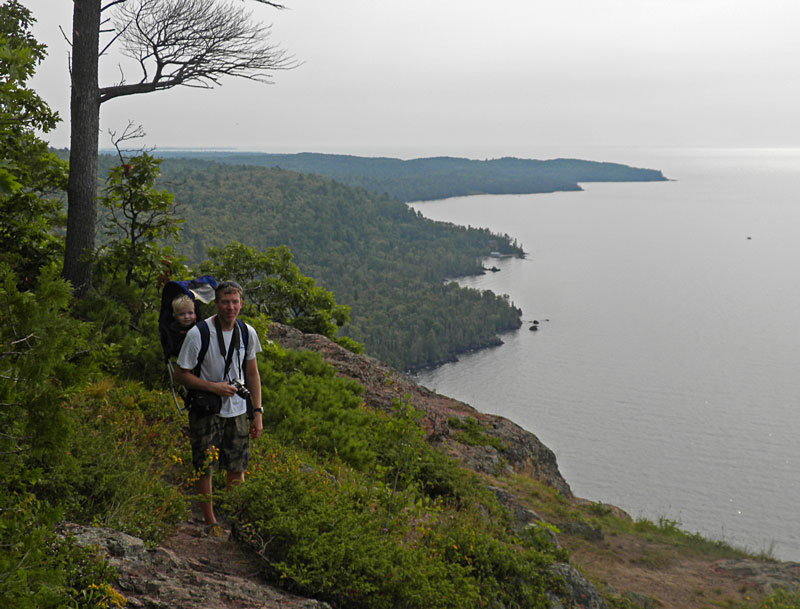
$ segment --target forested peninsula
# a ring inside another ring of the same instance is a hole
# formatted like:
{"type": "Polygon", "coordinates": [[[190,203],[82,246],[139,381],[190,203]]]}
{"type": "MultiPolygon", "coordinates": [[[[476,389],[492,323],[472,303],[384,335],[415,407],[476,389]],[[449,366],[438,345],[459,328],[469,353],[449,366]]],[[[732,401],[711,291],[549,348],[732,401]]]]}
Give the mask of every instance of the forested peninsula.
{"type": "MultiPolygon", "coordinates": [[[[164,187],[174,194],[185,220],[179,252],[195,263],[203,260],[207,248],[236,240],[258,249],[287,245],[300,269],[333,293],[337,301],[350,306],[350,320],[340,333],[364,344],[366,352],[398,368],[412,370],[453,360],[459,353],[502,343],[497,334],[520,327],[522,313],[506,296],[463,288],[446,279],[485,272],[481,260],[491,253],[524,257],[523,247],[510,236],[428,220],[401,203],[401,199],[447,197],[474,192],[543,192],[555,189],[579,189],[577,181],[642,180],[665,179],[659,171],[637,169],[615,164],[572,160],[539,161],[516,159],[488,161],[448,158],[402,160],[314,154],[281,155],[192,152],[186,157],[168,153],[161,167],[164,187]]],[[[111,166],[115,157],[105,156],[100,164],[111,166]]]]}
{"type": "Polygon", "coordinates": [[[350,307],[350,320],[339,333],[364,344],[366,352],[404,370],[450,361],[460,352],[499,343],[498,333],[519,328],[521,311],[505,296],[463,288],[445,278],[484,272],[481,261],[493,251],[523,257],[523,249],[512,238],[482,229],[461,227],[426,219],[395,198],[353,188],[323,177],[264,167],[228,165],[184,159],[170,159],[162,163],[163,186],[176,196],[183,217],[182,238],[176,249],[194,264],[203,260],[209,247],[222,246],[234,240],[259,250],[286,245],[301,271],[333,294],[337,302],[350,307]]]}
{"type": "Polygon", "coordinates": [[[313,153],[277,154],[246,152],[190,150],[186,151],[166,150],[158,152],[160,157],[167,158],[177,157],[210,160],[221,163],[248,165],[278,168],[330,177],[344,184],[360,187],[378,193],[385,193],[404,202],[439,199],[476,194],[523,194],[581,190],[580,182],[662,181],[667,180],[660,170],[636,168],[616,163],[569,159],[536,160],[508,157],[496,159],[478,160],[445,156],[407,160],[392,158],[313,153]]]}

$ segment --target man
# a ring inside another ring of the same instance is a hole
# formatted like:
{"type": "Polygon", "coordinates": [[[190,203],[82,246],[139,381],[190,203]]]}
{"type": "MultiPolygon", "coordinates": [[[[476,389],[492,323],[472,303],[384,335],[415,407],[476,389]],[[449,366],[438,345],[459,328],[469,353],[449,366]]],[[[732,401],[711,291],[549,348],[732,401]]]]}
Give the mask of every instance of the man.
{"type": "Polygon", "coordinates": [[[187,333],[178,358],[175,379],[193,393],[204,392],[209,402],[216,402],[216,407],[209,409],[199,406],[199,400],[190,399],[189,428],[193,465],[199,476],[195,484],[208,535],[218,536],[222,532],[215,518],[212,501],[212,473],[218,457],[219,465],[226,470],[226,488],[242,483],[249,459],[249,440],[258,438],[262,431],[261,385],[255,355],[262,350],[257,333],[249,324],[243,324],[248,333],[247,350],[237,319],[242,307],[243,289],[234,281],[223,281],[215,289],[215,315],[191,328],[187,333]],[[243,381],[249,391],[253,409],[253,419],[248,419],[246,400],[237,393],[237,388],[230,381],[243,381]],[[208,346],[199,371],[199,375],[195,374],[202,343],[200,327],[205,322],[209,332],[208,346]]]}

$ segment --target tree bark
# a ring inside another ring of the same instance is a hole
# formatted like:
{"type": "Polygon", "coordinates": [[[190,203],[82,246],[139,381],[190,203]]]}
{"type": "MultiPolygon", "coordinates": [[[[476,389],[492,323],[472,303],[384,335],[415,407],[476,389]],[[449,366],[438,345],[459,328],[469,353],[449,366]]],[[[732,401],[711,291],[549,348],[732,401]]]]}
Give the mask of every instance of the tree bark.
{"type": "Polygon", "coordinates": [[[97,186],[100,98],[98,79],[98,59],[101,12],[101,0],[74,0],[72,61],[71,70],[71,120],[70,165],[67,193],[68,197],[67,226],[63,277],[71,282],[76,295],[82,296],[91,285],[92,267],[90,256],[94,249],[97,212],[96,204],[97,186]]]}
{"type": "MultiPolygon", "coordinates": [[[[172,8],[173,4],[156,2],[137,4],[128,16],[132,24],[142,13],[145,24],[160,32],[163,24],[157,19],[177,19],[179,23],[164,40],[144,38],[134,39],[134,43],[143,45],[143,57],[157,57],[162,48],[168,50],[170,73],[160,78],[161,72],[150,81],[127,85],[122,83],[100,90],[98,78],[101,20],[103,10],[116,6],[123,8],[127,0],[74,0],[71,78],[71,117],[70,162],[67,192],[68,205],[63,277],[71,282],[75,296],[82,297],[91,286],[97,215],[99,120],[101,103],[114,97],[167,89],[183,84],[211,88],[221,76],[235,76],[263,80],[270,70],[287,69],[295,66],[279,48],[262,43],[269,29],[249,22],[249,15],[212,0],[192,0],[177,5],[188,10],[188,18],[171,16],[169,10],[159,12],[160,7],[172,8]],[[182,39],[186,31],[192,31],[187,40],[182,39]]],[[[284,6],[268,0],[254,0],[280,9],[284,6]]],[[[123,24],[120,33],[130,24],[123,24]]]]}

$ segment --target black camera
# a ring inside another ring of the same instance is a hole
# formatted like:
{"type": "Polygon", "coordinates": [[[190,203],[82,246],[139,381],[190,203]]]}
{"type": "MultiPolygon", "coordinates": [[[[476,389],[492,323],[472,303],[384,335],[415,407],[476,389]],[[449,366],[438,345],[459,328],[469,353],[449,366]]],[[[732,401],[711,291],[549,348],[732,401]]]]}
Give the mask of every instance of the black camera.
{"type": "Polygon", "coordinates": [[[250,397],[250,392],[242,382],[238,380],[229,380],[229,384],[236,388],[236,393],[241,399],[246,399],[250,397]]]}

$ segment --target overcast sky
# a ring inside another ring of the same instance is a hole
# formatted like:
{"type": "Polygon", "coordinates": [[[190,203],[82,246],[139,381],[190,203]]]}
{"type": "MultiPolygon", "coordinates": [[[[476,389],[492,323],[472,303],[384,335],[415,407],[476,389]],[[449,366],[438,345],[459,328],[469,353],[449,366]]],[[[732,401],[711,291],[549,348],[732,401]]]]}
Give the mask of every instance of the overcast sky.
{"type": "MultiPolygon", "coordinates": [[[[226,147],[277,152],[316,151],[412,157],[447,153],[475,157],[511,155],[540,157],[589,146],[800,147],[800,2],[793,0],[285,0],[290,10],[278,11],[252,3],[255,18],[272,26],[272,41],[280,44],[304,64],[292,71],[276,72],[272,86],[231,78],[214,90],[180,89],[115,99],[103,104],[101,146],[108,146],[107,129],[122,130],[129,120],[144,126],[147,145],[161,147],[226,147]]],[[[72,3],[68,0],[22,0],[39,21],[33,32],[50,47],[49,54],[32,84],[66,121],[47,138],[54,146],[68,146],[69,88],[66,44],[57,26],[70,33],[72,3]]],[[[112,57],[103,62],[101,87],[118,79],[118,61],[112,57]]]]}

